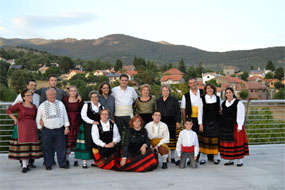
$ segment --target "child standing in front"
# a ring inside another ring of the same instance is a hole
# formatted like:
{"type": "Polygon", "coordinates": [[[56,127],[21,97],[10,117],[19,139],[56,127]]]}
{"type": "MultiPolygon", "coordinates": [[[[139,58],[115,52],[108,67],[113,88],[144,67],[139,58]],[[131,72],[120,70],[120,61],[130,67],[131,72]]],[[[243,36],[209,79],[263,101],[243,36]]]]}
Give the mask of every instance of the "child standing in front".
{"type": "Polygon", "coordinates": [[[197,168],[197,164],[196,162],[199,151],[199,144],[197,134],[193,131],[191,130],[193,125],[192,120],[187,118],[184,124],[184,129],[179,133],[179,137],[176,145],[176,149],[178,157],[179,160],[180,158],[180,168],[185,168],[187,158],[191,159],[190,160],[191,166],[193,168],[197,168]]]}

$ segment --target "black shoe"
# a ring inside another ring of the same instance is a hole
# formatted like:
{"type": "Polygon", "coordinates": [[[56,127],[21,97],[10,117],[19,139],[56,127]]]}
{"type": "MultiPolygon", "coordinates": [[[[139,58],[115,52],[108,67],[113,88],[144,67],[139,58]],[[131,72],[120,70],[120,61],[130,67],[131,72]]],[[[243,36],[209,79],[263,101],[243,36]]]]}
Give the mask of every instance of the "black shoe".
{"type": "Polygon", "coordinates": [[[25,167],[22,169],[22,173],[27,173],[28,169],[29,168],[25,167]]]}
{"type": "Polygon", "coordinates": [[[52,170],[52,167],[46,167],[46,170],[52,170]]]}
{"type": "Polygon", "coordinates": [[[74,167],[77,167],[78,165],[78,161],[75,161],[74,163],[74,167]]]}
{"type": "Polygon", "coordinates": [[[162,163],[162,169],[167,169],[167,163],[162,163]]]}
{"type": "Polygon", "coordinates": [[[84,169],[87,169],[89,167],[86,165],[82,165],[83,170],[84,169]]]}
{"type": "Polygon", "coordinates": [[[234,165],[234,162],[228,162],[223,164],[226,166],[233,165],[234,165]]]}
{"type": "Polygon", "coordinates": [[[218,165],[220,161],[221,160],[217,159],[215,161],[214,159],[214,164],[217,165],[218,165]]]}
{"type": "Polygon", "coordinates": [[[180,160],[177,160],[175,163],[175,165],[178,165],[176,166],[180,165],[180,160]]]}
{"type": "Polygon", "coordinates": [[[36,167],[33,163],[29,163],[29,167],[32,168],[36,168],[36,167]]]}
{"type": "Polygon", "coordinates": [[[30,171],[29,165],[28,167],[27,165],[27,170],[30,171]]]}
{"type": "Polygon", "coordinates": [[[175,163],[175,159],[171,159],[171,163],[175,163]]]}
{"type": "Polygon", "coordinates": [[[238,162],[237,167],[242,167],[243,165],[243,163],[239,163],[238,162]]]}
{"type": "Polygon", "coordinates": [[[97,167],[97,165],[93,163],[92,162],[91,167],[97,167]]]}
{"type": "Polygon", "coordinates": [[[191,166],[191,162],[189,160],[187,163],[188,166],[191,166]]]}
{"type": "Polygon", "coordinates": [[[67,166],[70,166],[69,160],[66,160],[67,166]]]}
{"type": "Polygon", "coordinates": [[[206,161],[205,160],[201,160],[200,163],[200,165],[202,165],[206,163],[206,161]]]}
{"type": "Polygon", "coordinates": [[[69,169],[70,168],[69,165],[65,165],[67,166],[61,167],[59,168],[65,169],[69,169]]]}

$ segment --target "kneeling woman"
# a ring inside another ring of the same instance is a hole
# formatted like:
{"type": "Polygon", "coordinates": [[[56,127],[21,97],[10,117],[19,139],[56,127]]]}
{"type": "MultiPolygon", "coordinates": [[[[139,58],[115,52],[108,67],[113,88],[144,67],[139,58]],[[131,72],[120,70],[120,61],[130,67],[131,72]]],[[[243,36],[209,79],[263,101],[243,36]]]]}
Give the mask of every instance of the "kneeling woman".
{"type": "Polygon", "coordinates": [[[92,128],[92,137],[93,141],[97,147],[93,149],[93,153],[95,161],[95,164],[99,167],[103,169],[112,169],[117,170],[120,166],[120,150],[118,146],[117,145],[121,140],[121,138],[116,124],[109,120],[109,110],[104,109],[100,111],[100,121],[98,125],[93,125],[92,128]]]}
{"type": "Polygon", "coordinates": [[[125,140],[124,142],[123,153],[121,162],[121,166],[120,170],[127,171],[143,172],[152,170],[157,167],[158,163],[156,158],[151,149],[146,129],[142,127],[143,125],[143,121],[141,117],[139,116],[135,116],[131,119],[130,123],[130,127],[126,132],[125,140]]]}

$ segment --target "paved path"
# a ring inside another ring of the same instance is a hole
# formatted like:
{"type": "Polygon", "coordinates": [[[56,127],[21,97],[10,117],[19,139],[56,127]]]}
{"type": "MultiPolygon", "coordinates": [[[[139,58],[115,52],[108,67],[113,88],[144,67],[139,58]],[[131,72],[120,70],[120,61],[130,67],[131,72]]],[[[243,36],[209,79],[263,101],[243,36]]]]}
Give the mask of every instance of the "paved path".
{"type": "Polygon", "coordinates": [[[157,169],[151,172],[141,173],[108,171],[95,168],[82,169],[81,167],[72,167],[68,170],[59,168],[56,166],[50,171],[46,171],[42,163],[42,159],[36,161],[37,168],[33,169],[29,172],[25,174],[21,174],[21,169],[17,161],[7,159],[7,155],[0,155],[0,190],[12,190],[17,189],[31,190],[35,189],[40,190],[76,190],[74,189],[83,190],[120,189],[124,190],[143,189],[149,190],[172,189],[205,190],[209,189],[222,190],[238,189],[245,190],[256,190],[260,189],[277,190],[285,190],[285,180],[284,155],[285,145],[258,145],[250,147],[250,156],[244,159],[244,166],[239,168],[235,166],[224,166],[222,161],[219,166],[210,163],[200,166],[196,169],[188,168],[184,169],[180,169],[172,164],[168,164],[168,170],[162,170],[161,166],[157,169]]]}

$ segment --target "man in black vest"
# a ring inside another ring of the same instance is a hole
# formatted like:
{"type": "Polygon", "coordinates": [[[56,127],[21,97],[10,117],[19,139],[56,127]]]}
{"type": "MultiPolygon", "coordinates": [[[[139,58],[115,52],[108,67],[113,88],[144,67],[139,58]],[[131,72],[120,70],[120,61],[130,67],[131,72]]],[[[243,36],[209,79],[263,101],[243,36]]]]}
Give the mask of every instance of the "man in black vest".
{"type": "MultiPolygon", "coordinates": [[[[188,81],[188,85],[190,89],[187,93],[183,95],[181,104],[181,108],[183,123],[184,123],[186,118],[191,118],[193,125],[192,129],[198,136],[199,134],[198,115],[198,106],[199,100],[202,96],[203,94],[203,90],[198,88],[197,83],[197,79],[195,78],[190,78],[188,81]]],[[[208,160],[213,160],[213,155],[208,155],[208,160]]],[[[198,157],[197,161],[199,159],[199,155],[198,157]]]]}

